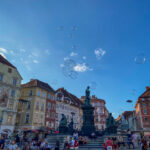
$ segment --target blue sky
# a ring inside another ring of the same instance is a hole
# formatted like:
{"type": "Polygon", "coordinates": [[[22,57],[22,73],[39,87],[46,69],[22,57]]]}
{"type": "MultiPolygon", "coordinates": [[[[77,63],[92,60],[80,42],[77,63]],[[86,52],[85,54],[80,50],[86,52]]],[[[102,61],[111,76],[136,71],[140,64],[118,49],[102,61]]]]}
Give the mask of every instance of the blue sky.
{"type": "Polygon", "coordinates": [[[32,78],[37,78],[50,84],[55,89],[61,87],[65,87],[66,89],[79,97],[84,94],[86,86],[92,83],[93,88],[91,94],[106,100],[108,110],[114,113],[115,117],[124,110],[132,110],[131,104],[126,103],[126,99],[131,99],[135,102],[140,94],[145,91],[145,86],[150,85],[150,74],[149,70],[150,64],[150,18],[150,0],[139,0],[67,0],[12,0],[1,0],[0,5],[0,53],[2,54],[18,68],[23,78],[23,83],[28,81],[32,78]],[[74,75],[71,79],[70,76],[74,75]]]}

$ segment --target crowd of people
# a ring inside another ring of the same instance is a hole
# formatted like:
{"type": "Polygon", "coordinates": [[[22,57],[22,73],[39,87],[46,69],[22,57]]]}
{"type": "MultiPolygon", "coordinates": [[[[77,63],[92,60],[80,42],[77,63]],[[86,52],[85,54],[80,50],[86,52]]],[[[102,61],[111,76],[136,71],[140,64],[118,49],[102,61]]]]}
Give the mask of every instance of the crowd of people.
{"type": "Polygon", "coordinates": [[[125,149],[123,150],[130,149],[137,149],[146,150],[150,150],[150,137],[146,136],[142,135],[144,134],[138,135],[134,133],[135,134],[128,133],[127,138],[125,135],[124,137],[120,135],[121,136],[113,137],[108,137],[106,141],[104,142],[103,147],[104,150],[118,150],[122,149],[120,150],[125,149]]]}

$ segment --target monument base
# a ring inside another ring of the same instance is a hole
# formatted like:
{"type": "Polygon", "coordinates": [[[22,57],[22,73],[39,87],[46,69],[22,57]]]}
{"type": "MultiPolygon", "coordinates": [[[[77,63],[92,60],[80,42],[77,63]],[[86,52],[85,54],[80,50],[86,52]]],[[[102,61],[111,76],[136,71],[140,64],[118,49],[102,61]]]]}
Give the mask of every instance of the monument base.
{"type": "Polygon", "coordinates": [[[83,125],[81,130],[81,134],[87,136],[89,136],[93,133],[95,133],[94,117],[94,107],[90,106],[92,105],[85,106],[85,104],[82,108],[83,112],[83,125]]]}

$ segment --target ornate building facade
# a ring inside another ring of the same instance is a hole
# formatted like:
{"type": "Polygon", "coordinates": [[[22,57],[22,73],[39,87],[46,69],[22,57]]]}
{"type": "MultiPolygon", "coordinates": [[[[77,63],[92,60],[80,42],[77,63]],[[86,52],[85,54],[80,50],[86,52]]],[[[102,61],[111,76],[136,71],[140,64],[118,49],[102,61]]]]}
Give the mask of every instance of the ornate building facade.
{"type": "Polygon", "coordinates": [[[136,102],[135,108],[136,110],[136,115],[137,125],[137,129],[145,130],[146,131],[150,131],[150,87],[146,87],[146,91],[140,96],[139,97],[137,101],[136,102]]]}
{"type": "Polygon", "coordinates": [[[20,91],[20,87],[22,78],[18,71],[16,67],[14,66],[7,60],[2,56],[0,54],[0,126],[1,130],[9,132],[13,132],[13,131],[15,127],[15,121],[17,112],[17,108],[20,91]]]}
{"type": "Polygon", "coordinates": [[[66,116],[68,124],[71,122],[72,117],[73,117],[74,125],[74,129],[80,130],[79,129],[81,128],[82,124],[82,112],[81,107],[82,103],[77,97],[70,93],[66,90],[63,88],[59,88],[56,92],[56,128],[60,127],[59,126],[59,123],[62,117],[62,113],[63,114],[66,116]]]}

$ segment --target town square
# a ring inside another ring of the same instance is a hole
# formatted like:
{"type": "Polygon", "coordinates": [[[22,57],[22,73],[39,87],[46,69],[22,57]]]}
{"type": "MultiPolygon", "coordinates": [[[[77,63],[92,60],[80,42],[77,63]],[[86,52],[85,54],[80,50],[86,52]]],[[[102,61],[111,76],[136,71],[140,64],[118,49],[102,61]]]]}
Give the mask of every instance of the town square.
{"type": "Polygon", "coordinates": [[[149,42],[150,36],[150,1],[146,0],[78,0],[0,0],[0,150],[130,150],[150,150],[150,46],[149,42]]]}

